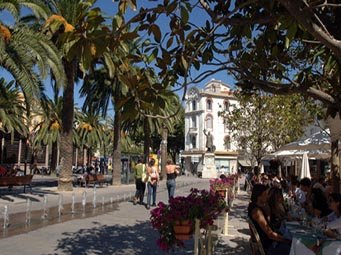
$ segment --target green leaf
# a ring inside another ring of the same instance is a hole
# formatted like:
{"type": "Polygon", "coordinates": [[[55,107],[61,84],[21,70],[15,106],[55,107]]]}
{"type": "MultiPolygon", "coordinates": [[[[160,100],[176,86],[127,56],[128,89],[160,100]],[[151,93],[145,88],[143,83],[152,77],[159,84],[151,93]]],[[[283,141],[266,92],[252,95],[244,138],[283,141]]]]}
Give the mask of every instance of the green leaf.
{"type": "Polygon", "coordinates": [[[115,15],[113,19],[112,24],[113,28],[116,29],[120,28],[123,22],[123,20],[121,16],[119,15],[115,15]]]}
{"type": "Polygon", "coordinates": [[[182,6],[181,9],[181,17],[183,24],[187,24],[189,19],[189,15],[187,10],[186,8],[182,6]]]}
{"type": "Polygon", "coordinates": [[[155,25],[157,24],[152,24],[150,27],[150,29],[152,32],[156,41],[159,42],[161,41],[161,31],[159,27],[160,26],[155,25]]]}
{"type": "Polygon", "coordinates": [[[184,56],[181,56],[181,62],[185,70],[189,69],[188,68],[188,63],[186,59],[185,60],[184,56]]]}
{"type": "Polygon", "coordinates": [[[297,31],[297,25],[294,23],[292,23],[289,27],[287,33],[287,35],[285,39],[285,48],[288,48],[291,42],[295,36],[297,31]]]}
{"type": "Polygon", "coordinates": [[[247,25],[243,27],[243,36],[244,34],[247,38],[251,38],[252,35],[251,26],[247,25]]]}
{"type": "Polygon", "coordinates": [[[168,15],[174,11],[177,6],[177,1],[173,1],[171,4],[166,7],[167,12],[167,16],[168,15]]]}
{"type": "Polygon", "coordinates": [[[175,38],[171,37],[170,37],[167,42],[166,47],[169,48],[171,47],[173,43],[173,39],[175,38]]]}

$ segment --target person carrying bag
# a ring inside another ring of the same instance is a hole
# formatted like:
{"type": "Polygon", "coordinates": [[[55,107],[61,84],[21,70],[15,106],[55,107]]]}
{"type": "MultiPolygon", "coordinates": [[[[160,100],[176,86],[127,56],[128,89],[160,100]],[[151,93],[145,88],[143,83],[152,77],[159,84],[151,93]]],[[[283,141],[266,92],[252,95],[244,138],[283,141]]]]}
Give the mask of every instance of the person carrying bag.
{"type": "Polygon", "coordinates": [[[145,190],[146,184],[145,185],[146,179],[146,168],[142,158],[139,158],[138,161],[137,165],[135,167],[135,178],[136,190],[134,200],[133,202],[135,206],[137,203],[137,202],[142,205],[143,203],[145,190]]]}
{"type": "Polygon", "coordinates": [[[149,209],[150,209],[151,201],[152,199],[152,206],[156,206],[156,199],[157,185],[159,180],[159,176],[157,167],[155,165],[155,159],[151,158],[153,159],[150,159],[147,169],[147,174],[148,178],[147,185],[148,192],[147,199],[147,203],[146,208],[149,209]]]}

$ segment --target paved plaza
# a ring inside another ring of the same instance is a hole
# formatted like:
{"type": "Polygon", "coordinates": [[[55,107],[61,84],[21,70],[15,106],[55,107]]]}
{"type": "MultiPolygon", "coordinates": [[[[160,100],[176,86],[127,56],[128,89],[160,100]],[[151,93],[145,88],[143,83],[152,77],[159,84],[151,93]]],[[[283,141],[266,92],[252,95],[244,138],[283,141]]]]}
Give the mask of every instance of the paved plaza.
{"type": "MultiPolygon", "coordinates": [[[[59,193],[54,185],[55,178],[39,180],[35,177],[33,193],[16,192],[19,187],[11,193],[0,189],[0,211],[7,205],[10,214],[9,219],[9,225],[7,229],[2,229],[3,233],[0,237],[0,255],[27,254],[128,254],[137,254],[141,255],[166,254],[159,249],[156,244],[158,233],[151,226],[149,222],[150,213],[143,205],[133,205],[130,198],[134,195],[135,185],[105,186],[96,188],[96,200],[93,199],[94,188],[76,187],[73,192],[63,192],[61,214],[58,213],[59,193]],[[31,224],[25,224],[27,203],[27,197],[31,202],[31,224]],[[47,199],[48,211],[48,219],[43,219],[44,195],[47,199]],[[85,190],[87,195],[87,206],[82,208],[81,201],[85,190]],[[75,201],[72,214],[72,196],[75,201]]],[[[249,198],[245,191],[241,191],[238,196],[229,215],[229,226],[227,236],[222,233],[224,226],[224,217],[217,219],[218,231],[217,229],[218,241],[214,254],[250,254],[248,243],[249,235],[248,226],[245,219],[247,205],[249,198]]],[[[192,187],[200,189],[209,189],[209,180],[190,176],[182,176],[177,179],[176,195],[186,195],[192,187]]],[[[174,250],[169,254],[193,254],[193,239],[185,242],[185,249],[174,250]]],[[[167,201],[167,192],[165,188],[165,181],[161,181],[158,188],[157,201],[167,201]]],[[[3,219],[1,219],[1,226],[3,226],[3,219]]]]}

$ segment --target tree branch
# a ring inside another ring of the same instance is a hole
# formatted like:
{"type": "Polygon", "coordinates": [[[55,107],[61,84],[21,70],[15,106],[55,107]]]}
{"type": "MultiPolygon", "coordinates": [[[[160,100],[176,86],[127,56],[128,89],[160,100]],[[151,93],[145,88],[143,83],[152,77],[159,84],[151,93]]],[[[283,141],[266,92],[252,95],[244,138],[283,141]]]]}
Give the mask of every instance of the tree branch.
{"type": "Polygon", "coordinates": [[[341,62],[341,41],[337,40],[331,35],[326,31],[319,26],[315,21],[314,23],[314,18],[315,18],[311,12],[307,12],[303,6],[304,2],[301,0],[294,1],[288,0],[278,0],[300,24],[311,34],[318,40],[322,42],[325,46],[335,53],[335,55],[341,62]]]}
{"type": "Polygon", "coordinates": [[[310,96],[315,99],[319,100],[324,103],[329,104],[336,104],[337,100],[329,94],[323,91],[317,89],[313,87],[309,87],[307,88],[293,81],[290,83],[285,84],[281,83],[277,83],[269,81],[261,80],[253,77],[252,74],[245,70],[243,71],[241,70],[239,71],[244,78],[263,90],[275,94],[286,95],[290,94],[299,93],[310,96]]]}

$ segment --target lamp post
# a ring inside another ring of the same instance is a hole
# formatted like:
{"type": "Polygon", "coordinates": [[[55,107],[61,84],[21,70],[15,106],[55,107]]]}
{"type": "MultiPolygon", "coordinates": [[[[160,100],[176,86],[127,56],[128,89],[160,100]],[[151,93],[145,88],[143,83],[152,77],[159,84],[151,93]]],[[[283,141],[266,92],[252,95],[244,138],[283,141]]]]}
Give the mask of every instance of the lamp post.
{"type": "Polygon", "coordinates": [[[24,174],[26,177],[27,164],[28,158],[27,160],[28,154],[29,140],[30,139],[26,138],[25,148],[24,163],[24,174]]]}

